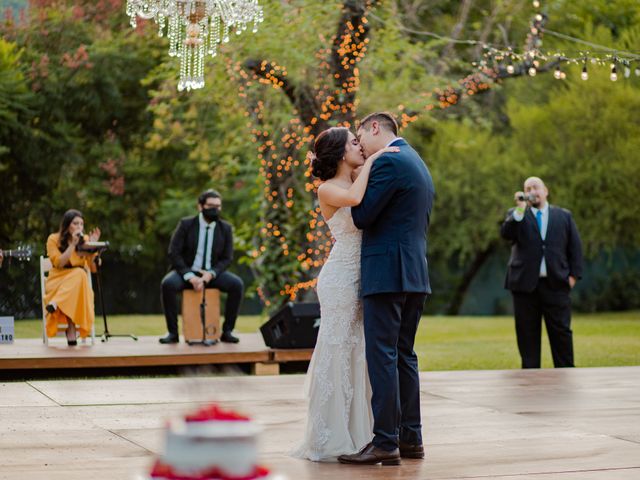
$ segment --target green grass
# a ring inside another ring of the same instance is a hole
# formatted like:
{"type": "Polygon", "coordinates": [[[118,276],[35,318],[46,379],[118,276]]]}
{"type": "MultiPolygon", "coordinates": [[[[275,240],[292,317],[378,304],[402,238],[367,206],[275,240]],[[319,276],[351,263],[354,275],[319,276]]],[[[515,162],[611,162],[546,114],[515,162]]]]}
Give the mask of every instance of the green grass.
{"type": "MultiPolygon", "coordinates": [[[[416,346],[421,370],[511,369],[520,367],[512,317],[437,317],[423,317],[416,341],[416,346]]],[[[577,314],[573,316],[574,345],[576,365],[582,367],[640,365],[640,312],[598,314],[577,314]]],[[[119,315],[109,317],[109,328],[112,333],[134,333],[141,336],[148,335],[160,336],[166,332],[163,315],[119,315]]],[[[16,322],[15,338],[41,337],[41,320],[21,320],[16,322]]],[[[259,316],[243,316],[238,319],[237,332],[257,332],[259,327],[267,318],[259,316]]],[[[543,367],[553,367],[546,335],[543,331],[543,367]]],[[[102,332],[102,322],[98,317],[97,333],[102,332]]]]}

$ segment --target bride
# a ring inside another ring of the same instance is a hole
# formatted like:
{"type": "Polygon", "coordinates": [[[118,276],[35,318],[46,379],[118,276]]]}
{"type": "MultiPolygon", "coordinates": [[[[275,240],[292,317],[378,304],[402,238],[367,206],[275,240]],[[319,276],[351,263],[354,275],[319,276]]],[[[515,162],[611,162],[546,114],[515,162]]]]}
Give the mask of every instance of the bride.
{"type": "Polygon", "coordinates": [[[321,212],[335,240],[331,252],[318,277],[317,290],[321,312],[319,334],[307,375],[305,386],[309,399],[307,422],[304,442],[291,454],[296,457],[317,461],[336,461],[339,455],[357,452],[371,440],[373,423],[370,401],[371,393],[366,367],[362,310],[359,297],[361,232],[354,226],[349,207],[359,205],[364,195],[373,161],[385,152],[399,152],[398,147],[386,147],[365,159],[357,139],[347,128],[334,127],[320,133],[315,141],[312,174],[324,182],[317,189],[321,212]]]}

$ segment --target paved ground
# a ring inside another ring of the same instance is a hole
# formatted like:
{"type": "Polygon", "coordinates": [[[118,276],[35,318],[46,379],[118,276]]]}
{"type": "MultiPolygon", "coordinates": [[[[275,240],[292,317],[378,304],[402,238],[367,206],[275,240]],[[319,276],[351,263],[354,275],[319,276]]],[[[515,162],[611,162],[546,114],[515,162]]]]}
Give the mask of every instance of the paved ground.
{"type": "Polygon", "coordinates": [[[174,378],[109,380],[39,381],[0,384],[0,479],[92,479],[129,479],[148,468],[154,454],[162,449],[164,419],[193,408],[197,403],[214,400],[248,413],[265,427],[260,443],[263,463],[291,479],[425,479],[496,478],[504,480],[640,479],[640,366],[567,370],[427,372],[421,374],[422,403],[427,460],[405,462],[399,467],[360,467],[313,463],[290,458],[286,454],[301,439],[305,417],[305,402],[302,395],[303,376],[174,378]]]}

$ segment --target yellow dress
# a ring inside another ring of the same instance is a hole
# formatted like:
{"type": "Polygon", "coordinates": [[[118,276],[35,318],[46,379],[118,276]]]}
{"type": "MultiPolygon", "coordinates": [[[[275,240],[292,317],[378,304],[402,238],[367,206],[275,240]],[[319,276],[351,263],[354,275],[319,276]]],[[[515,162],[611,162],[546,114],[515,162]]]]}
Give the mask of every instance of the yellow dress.
{"type": "MultiPolygon", "coordinates": [[[[52,314],[47,312],[46,319],[46,332],[49,337],[55,336],[58,331],[58,325],[67,323],[65,316],[70,318],[78,329],[80,337],[85,338],[90,334],[95,319],[94,304],[94,294],[89,285],[88,274],[84,267],[91,268],[93,256],[83,257],[73,250],[66,268],[59,266],[59,260],[62,253],[59,247],[59,233],[54,233],[47,238],[47,254],[52,263],[52,268],[45,282],[45,305],[54,302],[57,306],[57,310],[52,314]],[[81,268],[67,268],[71,266],[81,268]]],[[[89,238],[85,236],[85,242],[89,238]]]]}

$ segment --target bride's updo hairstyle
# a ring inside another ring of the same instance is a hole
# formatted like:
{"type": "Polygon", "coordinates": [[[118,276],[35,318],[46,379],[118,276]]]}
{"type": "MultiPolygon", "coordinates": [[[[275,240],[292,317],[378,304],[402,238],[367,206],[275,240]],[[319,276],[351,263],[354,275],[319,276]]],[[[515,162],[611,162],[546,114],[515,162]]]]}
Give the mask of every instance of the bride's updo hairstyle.
{"type": "Polygon", "coordinates": [[[313,176],[318,178],[323,181],[333,178],[337,172],[339,164],[342,160],[345,154],[349,129],[342,127],[332,127],[320,133],[317,137],[314,144],[312,160],[312,168],[311,172],[313,176]]]}

